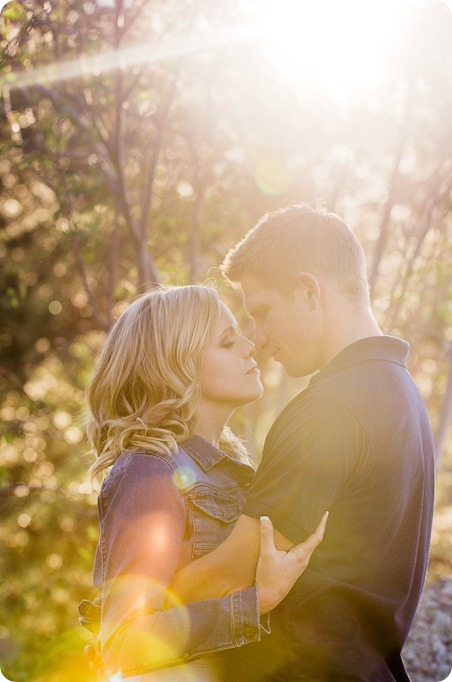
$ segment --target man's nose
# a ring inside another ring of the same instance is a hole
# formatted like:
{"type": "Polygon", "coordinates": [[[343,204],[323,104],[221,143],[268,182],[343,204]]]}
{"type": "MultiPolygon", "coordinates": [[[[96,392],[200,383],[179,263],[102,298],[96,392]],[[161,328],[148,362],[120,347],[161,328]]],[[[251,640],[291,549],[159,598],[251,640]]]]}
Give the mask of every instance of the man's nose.
{"type": "Polygon", "coordinates": [[[267,346],[269,339],[261,325],[255,325],[255,335],[254,341],[257,352],[261,350],[267,346]]]}

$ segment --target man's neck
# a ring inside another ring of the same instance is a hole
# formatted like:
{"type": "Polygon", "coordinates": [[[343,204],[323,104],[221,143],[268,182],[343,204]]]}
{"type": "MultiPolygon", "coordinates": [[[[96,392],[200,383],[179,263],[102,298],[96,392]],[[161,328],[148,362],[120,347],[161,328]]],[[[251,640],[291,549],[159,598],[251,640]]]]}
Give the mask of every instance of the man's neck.
{"type": "Polygon", "coordinates": [[[379,336],[383,334],[376,321],[370,309],[364,303],[361,305],[349,305],[345,304],[336,309],[334,315],[330,317],[330,322],[326,325],[324,337],[325,341],[323,353],[324,367],[337,355],[345,348],[355,342],[365,338],[379,336]]]}

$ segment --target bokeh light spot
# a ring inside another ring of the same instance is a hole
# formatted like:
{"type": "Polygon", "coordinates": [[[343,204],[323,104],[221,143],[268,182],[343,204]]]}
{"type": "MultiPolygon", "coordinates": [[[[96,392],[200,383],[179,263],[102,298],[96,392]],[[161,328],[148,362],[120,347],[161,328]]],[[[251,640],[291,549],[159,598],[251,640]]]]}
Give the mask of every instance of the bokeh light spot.
{"type": "Polygon", "coordinates": [[[55,569],[61,568],[61,567],[63,563],[62,555],[55,553],[54,553],[47,555],[46,562],[50,568],[55,569]]]}
{"type": "Polygon", "coordinates": [[[62,411],[56,411],[53,417],[53,421],[55,426],[60,429],[64,429],[70,425],[72,421],[72,417],[68,412],[62,411]]]}
{"type": "Polygon", "coordinates": [[[55,300],[49,304],[49,310],[51,314],[56,315],[62,312],[62,305],[59,301],[55,300]]]}
{"type": "Polygon", "coordinates": [[[255,168],[255,182],[260,191],[266,195],[275,196],[282,194],[288,191],[293,183],[293,175],[281,155],[268,153],[262,156],[257,162],[255,168]]]}
{"type": "Polygon", "coordinates": [[[22,528],[26,528],[30,524],[32,519],[30,515],[26,513],[24,513],[19,515],[18,519],[18,523],[22,528]]]}
{"type": "Polygon", "coordinates": [[[195,482],[196,477],[194,471],[190,467],[186,466],[178,467],[173,476],[173,480],[176,485],[180,490],[184,490],[195,482]]]}

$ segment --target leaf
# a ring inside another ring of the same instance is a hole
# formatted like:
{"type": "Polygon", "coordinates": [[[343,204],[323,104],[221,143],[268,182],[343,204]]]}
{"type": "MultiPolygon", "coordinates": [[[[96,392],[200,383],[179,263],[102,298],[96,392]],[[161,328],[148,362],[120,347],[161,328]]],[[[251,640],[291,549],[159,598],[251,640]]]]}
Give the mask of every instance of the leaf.
{"type": "MultiPolygon", "coordinates": [[[[14,2],[7,2],[3,10],[0,10],[3,17],[11,21],[19,21],[25,19],[25,13],[22,7],[18,3],[14,2]]],[[[0,0],[0,5],[2,4],[0,0]]]]}

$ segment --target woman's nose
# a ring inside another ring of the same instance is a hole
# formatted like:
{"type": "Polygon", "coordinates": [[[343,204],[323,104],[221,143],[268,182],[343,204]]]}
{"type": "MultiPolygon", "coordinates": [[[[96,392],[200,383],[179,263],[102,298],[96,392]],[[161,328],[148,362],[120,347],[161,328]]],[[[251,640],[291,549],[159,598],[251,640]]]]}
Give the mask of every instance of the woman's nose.
{"type": "Polygon", "coordinates": [[[244,350],[243,355],[245,359],[246,359],[250,358],[254,356],[256,352],[256,348],[255,344],[251,341],[247,339],[247,344],[245,349],[244,350]]]}

